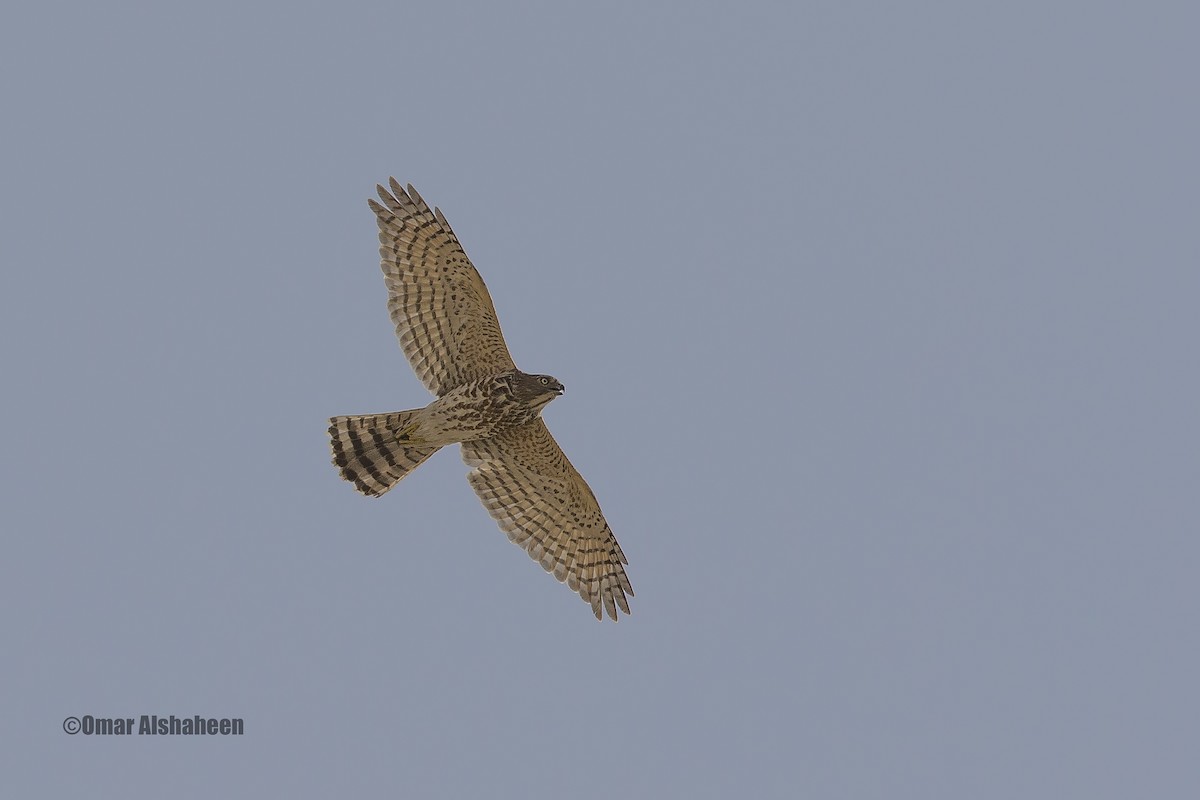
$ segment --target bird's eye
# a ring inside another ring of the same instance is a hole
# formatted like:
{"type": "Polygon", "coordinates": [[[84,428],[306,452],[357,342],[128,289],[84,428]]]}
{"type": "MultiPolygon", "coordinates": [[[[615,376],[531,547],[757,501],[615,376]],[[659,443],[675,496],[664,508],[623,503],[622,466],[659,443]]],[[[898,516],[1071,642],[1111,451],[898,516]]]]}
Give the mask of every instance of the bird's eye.
{"type": "Polygon", "coordinates": [[[543,385],[548,385],[549,381],[550,380],[546,377],[541,377],[539,382],[543,385]]]}

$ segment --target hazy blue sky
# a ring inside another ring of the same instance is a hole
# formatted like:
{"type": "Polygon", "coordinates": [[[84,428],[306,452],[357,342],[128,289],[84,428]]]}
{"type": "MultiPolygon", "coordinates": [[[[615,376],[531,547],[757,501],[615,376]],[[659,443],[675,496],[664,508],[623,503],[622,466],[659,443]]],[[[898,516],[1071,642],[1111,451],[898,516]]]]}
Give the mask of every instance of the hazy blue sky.
{"type": "Polygon", "coordinates": [[[1190,3],[213,3],[12,3],[1,13],[0,320],[4,420],[0,758],[6,797],[174,797],[1083,798],[1182,797],[1200,784],[1200,541],[1200,313],[1199,11],[1190,3]],[[456,448],[447,448],[382,500],[360,498],[328,462],[327,416],[413,408],[429,401],[392,337],[368,196],[393,174],[443,209],[488,283],[518,365],[559,377],[569,389],[545,417],[595,491],[630,561],[633,616],[605,625],[502,535],[471,492],[456,448]],[[240,738],[66,735],[64,717],[243,717],[240,738]]]}

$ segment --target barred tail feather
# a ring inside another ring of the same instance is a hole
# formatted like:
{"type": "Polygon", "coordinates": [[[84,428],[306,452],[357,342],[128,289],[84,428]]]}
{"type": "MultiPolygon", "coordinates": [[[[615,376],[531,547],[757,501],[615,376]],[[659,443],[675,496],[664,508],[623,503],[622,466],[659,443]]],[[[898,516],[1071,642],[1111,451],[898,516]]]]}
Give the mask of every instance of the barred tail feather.
{"type": "Polygon", "coordinates": [[[333,459],[343,478],[353,483],[358,491],[369,496],[381,496],[438,450],[441,446],[411,446],[403,444],[398,438],[410,430],[419,410],[381,414],[333,417],[329,429],[333,459]]]}

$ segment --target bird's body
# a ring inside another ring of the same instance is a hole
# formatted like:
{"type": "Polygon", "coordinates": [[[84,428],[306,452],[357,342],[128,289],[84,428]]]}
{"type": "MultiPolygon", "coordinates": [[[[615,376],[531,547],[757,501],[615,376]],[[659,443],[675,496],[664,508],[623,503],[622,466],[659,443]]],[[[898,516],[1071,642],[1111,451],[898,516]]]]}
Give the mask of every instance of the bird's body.
{"type": "Polygon", "coordinates": [[[623,566],[626,561],[589,487],[563,454],[539,416],[546,405],[564,391],[561,383],[547,375],[530,375],[517,369],[505,345],[488,291],[440,211],[430,209],[410,185],[407,192],[393,178],[390,191],[378,186],[383,205],[369,201],[379,221],[382,265],[389,294],[388,305],[399,341],[416,373],[437,397],[427,407],[407,411],[331,418],[329,430],[334,463],[363,495],[381,496],[442,447],[461,442],[470,483],[500,528],[545,568],[580,594],[600,619],[604,609],[615,621],[618,608],[628,615],[627,595],[634,595],[623,566]]]}
{"type": "Polygon", "coordinates": [[[332,418],[330,431],[335,463],[346,477],[364,494],[378,496],[386,492],[433,452],[447,445],[489,438],[508,429],[537,420],[542,408],[562,392],[563,386],[549,376],[531,375],[515,370],[490,377],[469,381],[452,389],[423,408],[400,412],[332,418]],[[395,461],[396,451],[419,451],[424,457],[395,461]],[[401,469],[402,464],[411,464],[407,469],[401,469]]]}

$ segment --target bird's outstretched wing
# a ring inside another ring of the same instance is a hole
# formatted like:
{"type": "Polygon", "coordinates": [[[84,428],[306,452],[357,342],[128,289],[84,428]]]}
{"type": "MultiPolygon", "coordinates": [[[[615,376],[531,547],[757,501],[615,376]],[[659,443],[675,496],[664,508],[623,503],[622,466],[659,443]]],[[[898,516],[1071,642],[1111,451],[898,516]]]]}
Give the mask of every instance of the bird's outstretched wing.
{"type": "Polygon", "coordinates": [[[467,477],[486,509],[512,541],[527,551],[530,556],[589,603],[598,620],[605,610],[616,621],[617,609],[629,615],[628,597],[634,594],[623,565],[628,563],[588,485],[566,457],[541,418],[486,439],[461,443],[463,459],[471,469],[467,477]]]}
{"type": "Polygon", "coordinates": [[[406,190],[392,177],[389,191],[381,185],[377,187],[381,202],[368,201],[378,220],[382,269],[389,294],[388,307],[399,340],[412,368],[428,389],[440,396],[462,383],[516,369],[506,344],[487,288],[439,209],[431,210],[410,183],[406,190]]]}

